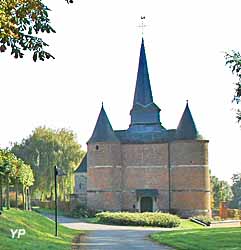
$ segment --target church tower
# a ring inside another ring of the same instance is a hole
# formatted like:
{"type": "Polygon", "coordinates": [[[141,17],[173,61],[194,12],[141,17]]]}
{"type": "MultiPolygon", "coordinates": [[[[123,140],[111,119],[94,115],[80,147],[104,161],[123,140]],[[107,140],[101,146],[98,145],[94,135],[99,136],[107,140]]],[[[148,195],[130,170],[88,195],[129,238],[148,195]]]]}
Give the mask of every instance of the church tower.
{"type": "Polygon", "coordinates": [[[180,121],[176,130],[175,140],[169,142],[170,166],[170,193],[171,211],[179,214],[184,217],[188,217],[200,214],[209,215],[211,214],[210,205],[210,182],[208,162],[208,140],[203,139],[198,133],[197,129],[187,102],[186,106],[180,121]]]}
{"type": "Polygon", "coordinates": [[[115,134],[102,104],[102,105],[94,130],[92,135],[88,142],[88,154],[87,163],[88,167],[87,178],[87,206],[90,208],[94,208],[97,210],[112,210],[121,211],[121,194],[120,190],[121,180],[121,162],[120,141],[115,134]]]}
{"type": "Polygon", "coordinates": [[[188,102],[176,129],[165,129],[160,120],[160,109],[153,100],[144,42],[142,38],[133,104],[130,112],[131,120],[128,130],[113,130],[102,103],[100,112],[93,132],[87,144],[87,155],[82,165],[86,168],[78,170],[80,177],[86,170],[87,182],[86,194],[87,208],[98,210],[125,211],[157,211],[172,212],[184,217],[189,217],[200,214],[210,215],[210,186],[208,162],[208,140],[203,139],[199,134],[189,107],[188,102]]]}

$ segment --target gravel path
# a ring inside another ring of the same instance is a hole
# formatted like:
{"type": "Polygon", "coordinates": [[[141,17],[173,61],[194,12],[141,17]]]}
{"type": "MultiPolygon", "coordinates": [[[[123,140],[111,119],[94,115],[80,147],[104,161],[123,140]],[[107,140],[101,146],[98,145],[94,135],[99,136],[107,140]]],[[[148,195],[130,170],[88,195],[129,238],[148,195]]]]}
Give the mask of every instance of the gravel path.
{"type": "MultiPolygon", "coordinates": [[[[81,222],[80,220],[59,216],[57,221],[61,224],[65,226],[73,229],[84,230],[88,231],[86,235],[78,237],[74,241],[72,250],[172,250],[172,248],[155,243],[148,239],[148,235],[154,232],[161,231],[167,231],[167,229],[140,227],[115,226],[111,225],[94,224],[81,222]]],[[[54,217],[50,215],[49,218],[54,220],[54,217]]]]}

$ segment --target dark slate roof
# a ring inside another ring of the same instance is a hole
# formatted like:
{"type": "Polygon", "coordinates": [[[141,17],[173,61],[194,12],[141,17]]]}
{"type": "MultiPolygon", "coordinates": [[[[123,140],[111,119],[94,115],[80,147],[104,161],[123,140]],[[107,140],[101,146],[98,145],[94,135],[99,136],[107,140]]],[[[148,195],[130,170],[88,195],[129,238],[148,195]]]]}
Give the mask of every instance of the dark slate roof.
{"type": "Polygon", "coordinates": [[[140,51],[139,64],[138,68],[136,84],[134,97],[133,106],[130,112],[131,118],[130,130],[132,130],[135,132],[144,132],[148,130],[156,131],[164,128],[160,124],[160,119],[159,115],[160,109],[153,101],[151,86],[149,76],[146,56],[145,52],[144,41],[142,37],[142,41],[140,51]],[[145,124],[147,126],[141,126],[145,124]]]}
{"type": "Polygon", "coordinates": [[[86,173],[87,171],[87,153],[86,153],[80,164],[76,170],[75,169],[75,173],[86,173]]]}
{"type": "Polygon", "coordinates": [[[114,132],[111,125],[103,106],[102,104],[101,110],[98,117],[93,133],[91,137],[87,143],[106,142],[119,142],[119,141],[114,132]]]}
{"type": "Polygon", "coordinates": [[[127,130],[119,130],[115,131],[116,136],[118,137],[121,143],[139,144],[140,143],[158,143],[167,142],[175,140],[176,130],[172,129],[172,130],[149,131],[143,132],[134,132],[127,130]]]}
{"type": "Polygon", "coordinates": [[[198,137],[198,132],[190,110],[189,108],[188,101],[185,108],[185,109],[178,126],[176,132],[176,138],[179,139],[197,139],[198,137]]]}
{"type": "Polygon", "coordinates": [[[135,92],[133,106],[137,103],[138,103],[145,106],[146,105],[153,102],[151,87],[150,83],[148,70],[146,57],[144,43],[143,37],[142,40],[140,52],[139,63],[137,76],[135,92]]]}
{"type": "Polygon", "coordinates": [[[160,109],[156,104],[152,102],[153,103],[150,103],[145,106],[141,105],[138,103],[134,104],[133,106],[133,110],[141,112],[141,111],[143,112],[154,111],[158,111],[159,113],[160,109]]]}

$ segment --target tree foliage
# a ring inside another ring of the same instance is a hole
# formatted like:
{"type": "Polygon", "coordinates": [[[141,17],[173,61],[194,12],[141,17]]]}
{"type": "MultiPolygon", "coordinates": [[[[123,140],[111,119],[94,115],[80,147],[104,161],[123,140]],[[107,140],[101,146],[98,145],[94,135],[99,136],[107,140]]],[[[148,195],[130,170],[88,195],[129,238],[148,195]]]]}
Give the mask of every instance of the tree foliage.
{"type": "MultiPolygon", "coordinates": [[[[240,103],[241,93],[241,56],[239,52],[233,51],[230,53],[225,53],[225,57],[226,63],[232,71],[233,74],[237,77],[237,81],[235,84],[235,91],[233,101],[237,103],[238,104],[240,103]]],[[[237,120],[240,121],[241,121],[241,113],[240,109],[237,109],[236,116],[237,120]]]]}
{"type": "Polygon", "coordinates": [[[43,41],[39,34],[44,32],[49,33],[56,31],[51,27],[49,18],[47,13],[51,10],[40,0],[0,0],[0,52],[4,52],[9,46],[11,49],[11,54],[16,58],[22,58],[24,55],[24,51],[31,51],[33,55],[33,59],[35,62],[38,58],[43,61],[44,59],[55,58],[49,53],[44,49],[49,45],[43,41]]]}
{"type": "MultiPolygon", "coordinates": [[[[25,50],[29,51],[33,53],[33,60],[36,61],[39,59],[43,61],[46,59],[53,58],[55,57],[45,50],[48,45],[43,40],[38,34],[44,32],[51,33],[51,32],[55,33],[55,30],[51,27],[50,22],[48,15],[50,9],[44,4],[42,0],[0,0],[0,52],[4,52],[7,50],[7,46],[11,48],[11,54],[16,58],[23,58],[25,50]]],[[[68,4],[73,2],[73,0],[65,0],[68,4]]]]}
{"type": "Polygon", "coordinates": [[[232,190],[230,185],[226,181],[220,180],[215,176],[211,176],[211,191],[213,203],[212,206],[215,208],[219,208],[219,205],[221,201],[231,201],[233,196],[232,190]]]}
{"type": "Polygon", "coordinates": [[[232,198],[231,206],[234,208],[240,208],[241,210],[241,173],[235,173],[237,174],[233,174],[232,179],[232,183],[233,181],[232,185],[233,199],[232,198]]]}
{"type": "Polygon", "coordinates": [[[56,165],[65,172],[67,176],[59,178],[59,192],[62,199],[63,199],[73,192],[73,173],[75,169],[80,162],[85,152],[81,150],[81,145],[78,144],[75,134],[71,131],[65,129],[55,130],[43,127],[38,127],[27,139],[23,139],[21,143],[15,143],[11,150],[19,157],[32,166],[35,176],[35,182],[33,188],[32,188],[36,195],[41,194],[41,199],[53,199],[54,179],[54,166],[56,165]]]}
{"type": "MultiPolygon", "coordinates": [[[[25,164],[21,159],[19,159],[12,153],[8,150],[4,149],[0,149],[0,210],[2,207],[2,190],[4,185],[6,188],[6,203],[8,209],[10,207],[9,194],[9,185],[11,184],[16,186],[14,187],[17,187],[19,183],[22,187],[22,190],[27,190],[32,186],[34,182],[34,178],[32,170],[30,166],[25,164]]],[[[17,194],[16,196],[16,201],[17,199],[17,194]]],[[[23,195],[25,195],[24,192],[23,195]]]]}

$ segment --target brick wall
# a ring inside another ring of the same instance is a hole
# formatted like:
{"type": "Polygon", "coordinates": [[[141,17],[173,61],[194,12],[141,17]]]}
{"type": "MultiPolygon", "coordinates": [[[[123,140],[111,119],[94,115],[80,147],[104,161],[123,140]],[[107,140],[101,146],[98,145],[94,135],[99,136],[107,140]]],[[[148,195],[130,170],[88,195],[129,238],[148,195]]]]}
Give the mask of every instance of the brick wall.
{"type": "Polygon", "coordinates": [[[90,191],[92,192],[87,192],[87,204],[88,208],[94,209],[97,211],[120,211],[121,209],[121,193],[119,192],[98,191],[90,191]]]}
{"type": "Polygon", "coordinates": [[[87,191],[87,205],[89,208],[93,208],[97,210],[121,210],[121,185],[122,181],[121,164],[121,155],[120,144],[116,143],[98,143],[94,144],[88,145],[88,156],[87,191]]]}
{"type": "Polygon", "coordinates": [[[136,189],[158,189],[159,195],[156,202],[158,210],[168,210],[168,144],[123,144],[122,147],[123,171],[123,210],[133,210],[133,204],[137,209],[139,203],[136,196],[136,189]]]}
{"type": "Polygon", "coordinates": [[[208,141],[177,141],[170,144],[170,148],[171,180],[171,208],[177,213],[185,217],[187,217],[198,214],[210,214],[210,184],[208,162],[208,141]]]}
{"type": "Polygon", "coordinates": [[[167,143],[157,144],[125,144],[121,145],[117,143],[109,144],[101,143],[88,145],[88,156],[87,193],[88,207],[100,210],[133,210],[133,204],[137,208],[138,201],[136,194],[136,189],[156,189],[159,193],[155,200],[155,205],[158,210],[167,211],[169,208],[169,165],[171,177],[170,181],[171,187],[171,206],[172,210],[182,215],[186,216],[203,213],[206,214],[210,212],[210,189],[208,165],[208,141],[193,141],[178,141],[170,143],[170,148],[167,143]],[[168,152],[170,152],[170,163],[169,161],[168,152]]]}

